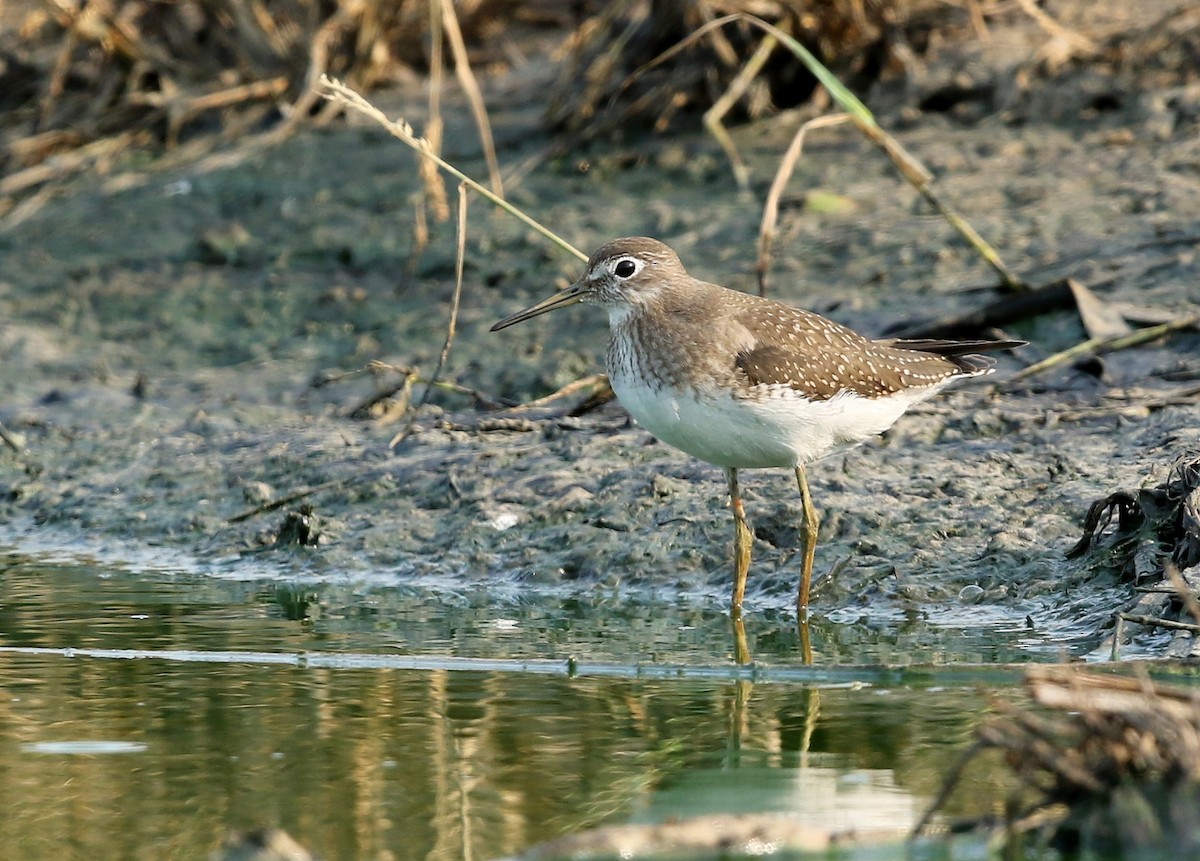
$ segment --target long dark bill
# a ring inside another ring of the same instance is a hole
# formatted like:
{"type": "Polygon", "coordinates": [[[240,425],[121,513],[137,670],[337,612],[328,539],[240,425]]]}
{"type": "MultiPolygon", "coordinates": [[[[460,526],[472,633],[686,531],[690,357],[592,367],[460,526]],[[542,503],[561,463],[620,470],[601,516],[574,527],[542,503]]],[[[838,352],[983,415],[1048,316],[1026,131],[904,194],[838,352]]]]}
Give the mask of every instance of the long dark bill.
{"type": "Polygon", "coordinates": [[[585,290],[577,284],[573,284],[572,286],[527,308],[501,320],[493,325],[489,330],[494,332],[523,321],[559,308],[575,304],[583,299],[585,290]]]}

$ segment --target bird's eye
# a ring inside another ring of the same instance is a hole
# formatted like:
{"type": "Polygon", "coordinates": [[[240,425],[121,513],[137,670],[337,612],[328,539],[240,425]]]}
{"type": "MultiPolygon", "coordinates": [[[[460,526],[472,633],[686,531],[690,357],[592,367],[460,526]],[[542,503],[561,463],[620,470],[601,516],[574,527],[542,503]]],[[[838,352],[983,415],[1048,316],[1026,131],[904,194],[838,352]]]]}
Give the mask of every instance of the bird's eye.
{"type": "Polygon", "coordinates": [[[637,272],[639,268],[636,262],[629,258],[625,258],[618,261],[613,270],[614,274],[619,278],[626,279],[632,276],[637,272]]]}

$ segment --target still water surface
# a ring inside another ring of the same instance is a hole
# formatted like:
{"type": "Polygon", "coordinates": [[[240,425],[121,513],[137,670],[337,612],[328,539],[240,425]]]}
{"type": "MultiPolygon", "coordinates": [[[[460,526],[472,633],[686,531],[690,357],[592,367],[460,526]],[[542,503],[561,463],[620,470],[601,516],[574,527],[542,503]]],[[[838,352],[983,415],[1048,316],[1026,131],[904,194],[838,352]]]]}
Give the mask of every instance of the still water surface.
{"type": "MultiPolygon", "coordinates": [[[[905,655],[996,660],[1021,653],[1016,640],[966,631],[933,633],[914,623],[856,627],[849,647],[828,628],[816,630],[817,668],[799,667],[795,633],[786,620],[752,619],[749,640],[766,669],[740,675],[730,662],[729,620],[717,611],[569,599],[495,602],[480,594],[373,588],[330,580],[302,586],[224,579],[167,571],[127,571],[0,552],[0,844],[5,859],[205,859],[229,830],[278,825],[325,859],[485,859],[514,855],[543,840],[601,823],[651,822],[715,812],[785,812],[821,828],[902,833],[919,817],[987,709],[986,690],[1011,690],[1014,674],[834,667],[827,656],[852,647],[861,661],[905,655]]],[[[951,806],[951,813],[980,812],[1004,795],[994,772],[978,768],[951,806]]]]}

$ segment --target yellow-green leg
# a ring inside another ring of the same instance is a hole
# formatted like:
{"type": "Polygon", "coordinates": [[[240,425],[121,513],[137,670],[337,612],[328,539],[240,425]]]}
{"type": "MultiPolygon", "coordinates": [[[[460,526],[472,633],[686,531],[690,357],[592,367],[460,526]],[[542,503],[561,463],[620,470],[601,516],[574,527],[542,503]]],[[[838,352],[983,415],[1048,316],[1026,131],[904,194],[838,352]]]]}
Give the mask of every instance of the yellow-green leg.
{"type": "Polygon", "coordinates": [[[803,466],[796,466],[795,473],[802,500],[803,514],[802,534],[803,544],[803,557],[801,577],[798,594],[797,611],[802,618],[806,616],[809,603],[813,566],[819,526],[819,518],[814,506],[803,466]]]}
{"type": "Polygon", "coordinates": [[[727,468],[726,471],[735,526],[734,549],[734,582],[731,606],[731,613],[735,616],[740,615],[742,606],[751,557],[752,535],[747,522],[738,482],[736,468],[727,468]]]}

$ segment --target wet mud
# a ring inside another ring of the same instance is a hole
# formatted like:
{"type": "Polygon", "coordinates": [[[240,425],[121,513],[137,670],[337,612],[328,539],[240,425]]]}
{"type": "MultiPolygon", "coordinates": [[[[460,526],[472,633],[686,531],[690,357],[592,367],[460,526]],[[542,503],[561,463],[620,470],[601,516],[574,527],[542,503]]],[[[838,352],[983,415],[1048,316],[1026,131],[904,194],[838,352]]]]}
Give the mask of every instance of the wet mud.
{"type": "MultiPolygon", "coordinates": [[[[462,311],[443,378],[459,387],[432,391],[403,443],[387,446],[404,423],[355,418],[357,408],[412,368],[431,373],[445,337],[454,272],[453,224],[434,224],[429,248],[413,254],[413,202],[420,189],[411,153],[380,130],[354,120],[334,129],[303,131],[278,146],[203,172],[132,162],[105,176],[83,177],[0,237],[0,419],[13,444],[0,445],[0,541],[57,545],[113,561],[148,559],[223,573],[255,571],[300,578],[373,577],[433,589],[491,588],[508,600],[624,598],[723,607],[729,590],[732,526],[720,470],[657,443],[613,402],[577,416],[503,410],[601,370],[607,323],[595,308],[578,307],[492,334],[490,324],[579,275],[580,265],[477,200],[471,203],[462,311]],[[280,508],[240,517],[274,500],[296,498],[280,508]]],[[[1058,310],[1006,325],[1005,335],[1030,341],[985,382],[956,389],[910,412],[882,440],[812,466],[808,475],[823,521],[818,568],[814,613],[844,625],[915,616],[946,627],[996,626],[1037,654],[1064,648],[1103,655],[1114,613],[1138,600],[1133,584],[1093,558],[1066,560],[1090,504],[1116,490],[1161,481],[1179,456],[1200,447],[1200,336],[1193,330],[1009,384],[1012,372],[1087,338],[1077,313],[1058,310]]],[[[1027,21],[996,32],[992,42],[947,46],[920,76],[870,95],[882,122],[939,177],[937,186],[1031,285],[1072,276],[1138,326],[1175,318],[1198,303],[1200,100],[1192,84],[1145,64],[1116,71],[1083,60],[1029,80],[1018,72],[1046,36],[1027,21]],[[987,85],[953,106],[922,100],[957,74],[987,85]]],[[[868,143],[840,127],[812,135],[785,198],[776,241],[771,294],[876,336],[996,300],[994,275],[868,143]]],[[[772,172],[800,120],[791,112],[733,130],[753,173],[753,192],[740,195],[720,148],[700,131],[663,138],[634,134],[543,162],[510,187],[513,201],[587,251],[618,235],[652,234],[672,244],[693,275],[752,292],[756,228],[772,172]]],[[[747,612],[789,613],[800,565],[799,499],[787,470],[747,472],[742,487],[755,536],[747,612]]],[[[515,165],[549,145],[528,97],[551,73],[535,63],[487,86],[503,164],[515,165]]],[[[447,95],[447,156],[473,175],[484,173],[462,100],[447,95]]],[[[425,98],[417,87],[384,93],[376,101],[420,126],[425,98]]],[[[1163,653],[1170,636],[1147,632],[1129,654],[1163,653]]]]}

